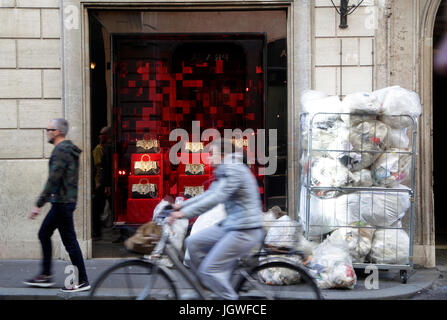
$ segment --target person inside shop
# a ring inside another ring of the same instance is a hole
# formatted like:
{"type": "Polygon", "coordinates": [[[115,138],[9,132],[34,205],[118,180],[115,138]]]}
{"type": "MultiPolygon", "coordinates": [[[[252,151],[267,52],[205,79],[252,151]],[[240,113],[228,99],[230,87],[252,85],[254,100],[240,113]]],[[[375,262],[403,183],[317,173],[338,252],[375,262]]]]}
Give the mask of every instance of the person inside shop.
{"type": "Polygon", "coordinates": [[[238,259],[248,255],[251,249],[261,244],[264,234],[262,227],[263,223],[261,200],[256,179],[246,164],[246,154],[239,152],[233,152],[236,148],[231,140],[219,139],[211,143],[210,152],[210,163],[214,168],[215,180],[207,191],[180,204],[174,205],[174,210],[167,218],[167,222],[171,224],[177,219],[186,218],[190,219],[207,211],[222,202],[228,215],[223,221],[191,236],[185,240],[185,244],[188,249],[190,257],[189,264],[198,276],[202,284],[221,298],[227,300],[237,300],[238,296],[230,282],[231,275],[237,264],[238,259]]]}
{"type": "Polygon", "coordinates": [[[111,127],[103,127],[100,132],[99,137],[99,143],[92,151],[95,171],[95,189],[93,197],[92,224],[93,240],[100,240],[102,237],[102,233],[101,216],[104,211],[106,201],[110,201],[112,182],[112,160],[113,154],[111,140],[112,142],[111,134],[112,132],[111,127]]]}

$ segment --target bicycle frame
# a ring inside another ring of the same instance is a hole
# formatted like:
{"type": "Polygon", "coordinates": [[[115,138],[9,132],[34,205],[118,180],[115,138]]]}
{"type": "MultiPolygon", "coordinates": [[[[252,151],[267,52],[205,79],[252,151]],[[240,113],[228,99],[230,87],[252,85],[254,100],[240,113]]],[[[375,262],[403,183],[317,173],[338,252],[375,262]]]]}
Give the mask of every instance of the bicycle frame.
{"type": "MultiPolygon", "coordinates": [[[[199,280],[191,271],[187,269],[184,265],[178,258],[182,255],[175,247],[171,245],[171,242],[169,238],[169,233],[167,230],[169,227],[167,223],[163,222],[162,227],[162,236],[160,240],[154,249],[151,255],[151,259],[145,259],[152,263],[154,267],[153,272],[156,273],[158,268],[163,268],[165,272],[173,278],[175,277],[170,271],[160,264],[159,259],[164,255],[166,255],[183,277],[195,290],[198,294],[200,299],[204,300],[208,298],[205,292],[199,284],[199,280]]],[[[150,283],[145,289],[143,295],[141,296],[145,296],[151,288],[152,284],[150,283]]]]}

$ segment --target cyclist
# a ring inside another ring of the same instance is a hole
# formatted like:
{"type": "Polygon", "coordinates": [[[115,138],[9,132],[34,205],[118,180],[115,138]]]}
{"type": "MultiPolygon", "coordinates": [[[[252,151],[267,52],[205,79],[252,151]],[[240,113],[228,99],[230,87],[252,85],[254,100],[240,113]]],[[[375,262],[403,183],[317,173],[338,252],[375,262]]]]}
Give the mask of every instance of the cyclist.
{"type": "Polygon", "coordinates": [[[200,195],[174,206],[174,211],[168,216],[167,221],[171,224],[177,219],[195,217],[209,210],[220,203],[224,203],[227,216],[224,220],[187,238],[185,243],[190,255],[189,265],[196,273],[203,284],[220,297],[227,300],[237,300],[238,296],[230,282],[231,275],[237,264],[238,259],[248,255],[250,250],[262,242],[264,234],[262,227],[263,223],[261,201],[257,182],[250,170],[244,163],[246,158],[242,153],[237,152],[233,153],[236,148],[231,141],[222,139],[211,142],[210,155],[210,163],[215,169],[214,174],[216,179],[207,191],[200,195]]]}

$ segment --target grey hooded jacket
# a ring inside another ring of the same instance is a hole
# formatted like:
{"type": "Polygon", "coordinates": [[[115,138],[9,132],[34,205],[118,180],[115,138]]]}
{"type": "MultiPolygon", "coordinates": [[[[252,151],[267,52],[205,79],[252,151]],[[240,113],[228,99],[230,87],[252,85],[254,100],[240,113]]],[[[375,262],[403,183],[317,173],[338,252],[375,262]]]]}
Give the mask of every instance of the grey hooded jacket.
{"type": "Polygon", "coordinates": [[[263,223],[261,201],[257,181],[247,166],[242,163],[239,155],[231,154],[225,157],[222,164],[217,167],[214,172],[216,179],[207,191],[200,195],[190,199],[184,202],[181,210],[188,219],[199,215],[211,209],[220,203],[224,204],[228,216],[222,221],[221,226],[226,230],[237,230],[257,228],[262,227],[263,223]]]}

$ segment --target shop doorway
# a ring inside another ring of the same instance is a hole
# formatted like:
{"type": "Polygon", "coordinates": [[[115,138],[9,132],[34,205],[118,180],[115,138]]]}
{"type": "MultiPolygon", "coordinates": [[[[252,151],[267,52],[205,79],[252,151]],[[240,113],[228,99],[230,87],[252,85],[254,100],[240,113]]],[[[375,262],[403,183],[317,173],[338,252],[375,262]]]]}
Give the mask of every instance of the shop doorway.
{"type": "MultiPolygon", "coordinates": [[[[199,121],[199,132],[212,128],[222,133],[226,129],[252,130],[256,136],[259,129],[277,129],[276,141],[268,141],[266,156],[275,148],[276,171],[268,176],[259,175],[259,162],[250,167],[256,176],[265,211],[276,204],[287,212],[287,73],[286,12],[281,10],[190,12],[100,11],[89,11],[90,30],[92,147],[97,144],[97,136],[103,126],[112,126],[113,164],[113,191],[110,203],[113,225],[105,227],[102,239],[93,242],[93,257],[121,257],[130,255],[124,250],[122,241],[134,232],[138,226],[150,220],[154,208],[163,198],[190,197],[205,191],[213,179],[212,169],[199,162],[199,174],[191,174],[185,165],[173,165],[169,158],[169,150],[175,142],[168,141],[171,131],[180,128],[187,132],[193,149],[198,146],[193,142],[201,139],[194,136],[193,121],[199,121]],[[139,163],[150,167],[148,172],[140,172],[139,163]],[[192,15],[197,24],[189,24],[192,15]],[[209,20],[214,22],[210,28],[209,20]]],[[[191,158],[195,150],[190,150],[190,161],[196,164],[191,158]]],[[[247,143],[243,136],[242,145],[247,143]]]]}
{"type": "MultiPolygon", "coordinates": [[[[447,115],[446,111],[447,93],[445,89],[447,86],[447,76],[434,72],[433,77],[433,135],[434,155],[434,195],[435,217],[435,237],[437,254],[437,259],[442,256],[446,257],[439,250],[446,252],[447,246],[447,216],[445,213],[447,209],[447,205],[444,195],[447,189],[447,169],[443,162],[443,142],[446,137],[443,120],[447,115]]],[[[447,1],[442,1],[439,7],[435,23],[433,39],[433,44],[435,54],[438,46],[442,38],[447,32],[447,1]]]]}

